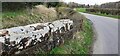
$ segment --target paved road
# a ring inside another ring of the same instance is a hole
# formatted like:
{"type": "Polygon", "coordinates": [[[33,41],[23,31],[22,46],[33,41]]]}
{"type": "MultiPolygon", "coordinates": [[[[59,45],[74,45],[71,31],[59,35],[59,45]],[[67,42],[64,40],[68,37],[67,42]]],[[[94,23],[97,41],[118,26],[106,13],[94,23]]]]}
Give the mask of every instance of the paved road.
{"type": "Polygon", "coordinates": [[[101,16],[94,15],[85,13],[81,13],[84,15],[93,22],[94,28],[95,26],[96,33],[97,35],[96,40],[93,47],[93,54],[118,54],[118,20],[113,18],[101,16]]]}

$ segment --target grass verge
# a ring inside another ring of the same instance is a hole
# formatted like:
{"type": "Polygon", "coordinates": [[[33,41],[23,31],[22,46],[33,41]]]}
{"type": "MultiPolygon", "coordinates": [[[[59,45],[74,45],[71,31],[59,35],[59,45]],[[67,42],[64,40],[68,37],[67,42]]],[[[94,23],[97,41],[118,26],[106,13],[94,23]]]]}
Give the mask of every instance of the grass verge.
{"type": "Polygon", "coordinates": [[[118,15],[112,15],[108,14],[110,15],[98,13],[89,13],[92,14],[102,16],[110,17],[118,19],[120,19],[120,16],[118,15]]]}
{"type": "Polygon", "coordinates": [[[120,16],[118,15],[112,15],[108,14],[110,15],[98,13],[91,12],[87,12],[86,9],[87,8],[77,8],[75,9],[79,12],[88,13],[101,16],[112,17],[113,18],[120,19],[120,16]]]}
{"type": "Polygon", "coordinates": [[[77,8],[75,9],[79,12],[84,12],[85,13],[86,12],[86,8],[77,8]]]}

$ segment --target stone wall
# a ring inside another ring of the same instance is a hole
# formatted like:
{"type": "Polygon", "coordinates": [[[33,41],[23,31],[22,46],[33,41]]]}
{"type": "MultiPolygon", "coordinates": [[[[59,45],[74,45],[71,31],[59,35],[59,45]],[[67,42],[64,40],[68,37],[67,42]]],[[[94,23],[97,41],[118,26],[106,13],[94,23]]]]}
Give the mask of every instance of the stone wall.
{"type": "MultiPolygon", "coordinates": [[[[29,50],[33,50],[34,51],[38,49],[39,48],[43,49],[45,51],[49,51],[56,47],[62,45],[60,44],[64,44],[64,40],[67,39],[72,39],[73,37],[73,27],[74,29],[73,24],[74,24],[73,20],[67,19],[60,19],[62,20],[58,20],[51,22],[43,23],[39,23],[23,26],[15,27],[7,29],[0,30],[0,38],[4,39],[5,40],[0,40],[0,41],[3,45],[2,52],[3,55],[9,54],[10,55],[14,54],[18,54],[20,53],[22,54],[27,53],[25,54],[30,53],[32,52],[29,50]]],[[[34,53],[33,51],[32,53],[34,53]]]]}
{"type": "MultiPolygon", "coordinates": [[[[60,19],[55,21],[43,23],[39,23],[23,26],[10,28],[8,29],[4,29],[0,31],[0,38],[6,39],[4,38],[9,38],[10,36],[17,38],[18,36],[12,36],[14,35],[18,35],[22,37],[22,40],[26,40],[22,42],[19,40],[16,42],[20,41],[21,42],[16,44],[18,45],[12,48],[10,46],[10,48],[7,47],[7,49],[8,49],[10,50],[8,51],[4,50],[6,49],[3,49],[2,54],[4,55],[23,54],[34,54],[40,49],[41,49],[47,52],[51,51],[52,49],[63,44],[64,44],[65,39],[66,41],[70,39],[73,39],[74,37],[74,33],[78,32],[76,31],[80,31],[82,30],[82,26],[84,25],[82,25],[84,18],[85,20],[85,17],[77,12],[69,8],[62,8],[62,11],[61,8],[56,9],[58,10],[57,12],[58,18],[56,19],[60,19]],[[32,39],[33,41],[31,44],[29,40],[32,39]],[[43,29],[43,33],[42,31],[41,29],[43,29]],[[23,47],[24,44],[24,49],[23,47]],[[12,30],[13,28],[13,32],[12,30]],[[40,33],[39,31],[40,29],[40,33]],[[33,33],[34,31],[34,35],[33,33]],[[20,35],[18,34],[22,34],[20,35]],[[36,40],[35,38],[36,36],[36,40]],[[29,45],[28,43],[29,41],[29,45]],[[17,30],[14,30],[15,29],[17,30]],[[5,31],[6,30],[8,31],[5,31]],[[7,33],[4,33],[5,32],[7,33]],[[27,33],[24,33],[25,32],[27,33]],[[12,34],[9,34],[10,33],[12,34]]],[[[13,45],[14,41],[13,42],[5,43],[5,42],[0,40],[4,45],[4,47],[6,43],[8,45],[6,46],[10,45],[13,45]]]]}

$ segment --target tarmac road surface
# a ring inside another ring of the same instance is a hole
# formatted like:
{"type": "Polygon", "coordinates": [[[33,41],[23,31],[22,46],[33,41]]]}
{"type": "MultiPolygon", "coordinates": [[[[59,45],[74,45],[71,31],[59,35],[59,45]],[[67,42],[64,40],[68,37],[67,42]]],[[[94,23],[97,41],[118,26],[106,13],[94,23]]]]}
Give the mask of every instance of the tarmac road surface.
{"type": "Polygon", "coordinates": [[[83,13],[79,12],[84,15],[93,22],[93,26],[94,25],[97,36],[96,37],[96,41],[94,43],[93,50],[93,54],[118,54],[118,19],[107,17],[95,15],[84,13],[83,13]]]}

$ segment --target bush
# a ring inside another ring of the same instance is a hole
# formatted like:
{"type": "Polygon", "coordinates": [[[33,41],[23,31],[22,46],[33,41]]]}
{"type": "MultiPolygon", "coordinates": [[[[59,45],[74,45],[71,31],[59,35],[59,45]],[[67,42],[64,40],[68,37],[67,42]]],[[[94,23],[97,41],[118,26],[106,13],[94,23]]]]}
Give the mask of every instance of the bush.
{"type": "Polygon", "coordinates": [[[107,9],[94,8],[87,8],[86,11],[88,12],[92,12],[99,13],[99,12],[103,14],[107,14],[108,16],[108,14],[115,15],[120,15],[120,9],[109,9],[105,8],[107,9]]]}

